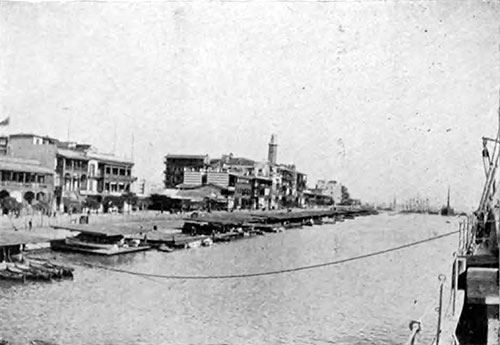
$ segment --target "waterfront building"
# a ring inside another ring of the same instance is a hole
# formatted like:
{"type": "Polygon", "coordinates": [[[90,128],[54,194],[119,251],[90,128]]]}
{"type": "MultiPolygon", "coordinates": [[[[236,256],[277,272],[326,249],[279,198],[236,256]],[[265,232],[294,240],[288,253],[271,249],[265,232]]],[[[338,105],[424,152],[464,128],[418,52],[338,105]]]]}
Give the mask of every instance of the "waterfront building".
{"type": "Polygon", "coordinates": [[[111,154],[106,154],[94,152],[87,152],[86,156],[89,158],[88,173],[88,186],[82,190],[82,194],[97,196],[97,201],[102,201],[102,197],[109,195],[118,196],[132,191],[132,184],[138,179],[132,175],[132,170],[134,165],[133,161],[115,156],[111,154]]]}
{"type": "Polygon", "coordinates": [[[315,189],[306,190],[303,194],[304,198],[304,203],[309,206],[311,207],[318,206],[322,207],[325,206],[331,206],[335,204],[335,203],[332,197],[328,195],[323,194],[321,189],[319,189],[315,188],[315,189]]]}
{"type": "Polygon", "coordinates": [[[209,171],[218,172],[228,172],[237,173],[243,175],[252,175],[254,172],[256,162],[254,160],[243,157],[234,157],[232,153],[226,155],[222,155],[221,159],[211,159],[210,164],[209,171]]]}
{"type": "Polygon", "coordinates": [[[50,204],[53,199],[54,182],[53,175],[53,170],[42,166],[38,161],[26,159],[4,156],[0,156],[0,199],[9,196],[15,198],[18,202],[22,202],[31,205],[35,201],[43,202],[50,204]]]}
{"type": "Polygon", "coordinates": [[[334,180],[327,181],[323,180],[318,180],[316,187],[316,190],[323,195],[325,195],[330,196],[335,203],[335,204],[339,204],[341,202],[342,198],[342,185],[336,181],[334,180]]]}
{"type": "Polygon", "coordinates": [[[12,157],[37,160],[41,166],[52,171],[53,181],[51,189],[53,194],[54,206],[66,211],[73,209],[75,204],[82,204],[85,195],[96,195],[100,196],[107,195],[119,195],[131,191],[131,184],[136,180],[132,175],[133,162],[113,155],[100,154],[88,144],[60,141],[50,137],[21,133],[11,135],[7,137],[6,155],[12,157]]]}
{"type": "Polygon", "coordinates": [[[298,171],[294,165],[277,164],[277,137],[274,133],[270,139],[268,151],[268,161],[260,162],[244,157],[235,157],[232,153],[223,155],[216,159],[208,160],[208,155],[166,155],[165,160],[165,188],[190,188],[209,184],[216,185],[225,189],[229,207],[260,209],[276,209],[282,207],[301,207],[305,205],[304,193],[307,183],[307,175],[298,171]]]}
{"type": "Polygon", "coordinates": [[[184,183],[184,171],[195,172],[200,172],[204,171],[209,164],[209,159],[208,155],[189,155],[167,154],[164,160],[165,167],[164,174],[164,184],[165,188],[174,188],[178,185],[184,183]]]}
{"type": "Polygon", "coordinates": [[[13,157],[37,160],[42,166],[55,170],[58,140],[47,136],[41,136],[33,134],[21,133],[17,134],[13,134],[7,137],[8,144],[7,145],[7,155],[13,157]]]}
{"type": "Polygon", "coordinates": [[[86,189],[88,172],[88,159],[83,152],[67,148],[57,148],[56,155],[55,180],[55,187],[56,203],[61,209],[66,211],[70,209],[72,203],[80,203],[84,200],[81,194],[82,189],[86,189]]]}
{"type": "Polygon", "coordinates": [[[297,190],[297,206],[299,207],[303,207],[306,205],[304,193],[307,189],[307,176],[305,173],[297,172],[297,182],[296,186],[297,190]]]}
{"type": "Polygon", "coordinates": [[[250,209],[252,206],[253,191],[252,190],[252,181],[250,177],[241,175],[237,177],[235,184],[234,199],[234,207],[237,209],[250,209]]]}
{"type": "Polygon", "coordinates": [[[260,176],[252,176],[252,197],[253,199],[252,208],[257,209],[270,209],[272,206],[272,197],[271,193],[272,187],[272,179],[268,177],[260,176]]]}

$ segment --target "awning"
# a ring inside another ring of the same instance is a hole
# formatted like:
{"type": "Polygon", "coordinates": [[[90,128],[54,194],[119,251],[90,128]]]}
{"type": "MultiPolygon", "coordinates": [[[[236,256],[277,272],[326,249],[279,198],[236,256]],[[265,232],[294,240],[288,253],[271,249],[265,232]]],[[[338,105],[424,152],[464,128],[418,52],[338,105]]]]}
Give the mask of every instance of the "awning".
{"type": "Polygon", "coordinates": [[[49,174],[53,174],[54,172],[53,170],[39,165],[27,163],[23,163],[20,161],[14,161],[0,160],[0,170],[7,171],[23,172],[32,173],[49,174]]]}
{"type": "Polygon", "coordinates": [[[82,153],[77,151],[65,149],[60,149],[60,147],[57,151],[57,154],[62,157],[72,159],[83,160],[87,161],[89,159],[82,153]]]}

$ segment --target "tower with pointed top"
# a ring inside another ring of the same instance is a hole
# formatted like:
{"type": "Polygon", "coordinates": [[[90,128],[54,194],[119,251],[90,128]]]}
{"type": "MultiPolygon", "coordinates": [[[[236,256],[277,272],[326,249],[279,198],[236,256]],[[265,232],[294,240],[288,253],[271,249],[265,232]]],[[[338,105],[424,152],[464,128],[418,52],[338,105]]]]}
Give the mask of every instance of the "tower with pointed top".
{"type": "Polygon", "coordinates": [[[271,137],[269,144],[268,155],[268,162],[272,164],[276,164],[277,160],[277,149],[278,145],[277,142],[277,138],[276,134],[272,134],[271,137]]]}

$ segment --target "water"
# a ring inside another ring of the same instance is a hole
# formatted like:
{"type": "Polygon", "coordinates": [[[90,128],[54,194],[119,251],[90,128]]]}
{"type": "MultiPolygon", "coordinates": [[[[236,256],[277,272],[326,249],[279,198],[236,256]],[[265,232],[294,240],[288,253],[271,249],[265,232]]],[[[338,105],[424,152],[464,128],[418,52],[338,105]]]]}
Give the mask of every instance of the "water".
{"type": "MultiPolygon", "coordinates": [[[[138,277],[104,270],[77,267],[74,280],[48,284],[0,285],[0,337],[16,344],[25,344],[32,339],[41,339],[59,344],[246,344],[401,344],[409,337],[408,322],[425,314],[420,342],[429,343],[435,331],[436,313],[432,310],[438,303],[438,273],[450,274],[452,254],[456,247],[457,235],[372,258],[307,271],[243,279],[196,281],[177,281],[138,277]]],[[[134,271],[162,274],[195,275],[230,274],[276,270],[337,260],[400,245],[456,230],[456,219],[422,215],[382,215],[347,220],[343,223],[304,228],[211,247],[168,253],[153,251],[109,258],[98,258],[73,254],[49,254],[70,263],[88,261],[134,271]]]]}

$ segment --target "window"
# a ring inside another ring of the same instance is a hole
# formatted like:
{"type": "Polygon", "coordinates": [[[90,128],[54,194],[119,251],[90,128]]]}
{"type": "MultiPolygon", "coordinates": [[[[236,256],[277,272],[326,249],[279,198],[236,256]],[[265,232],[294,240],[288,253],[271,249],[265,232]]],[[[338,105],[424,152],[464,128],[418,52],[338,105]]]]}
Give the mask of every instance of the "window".
{"type": "Polygon", "coordinates": [[[113,175],[118,175],[118,168],[113,168],[112,171],[113,171],[113,175]]]}
{"type": "Polygon", "coordinates": [[[110,174],[111,172],[111,168],[107,166],[105,170],[106,172],[106,174],[110,174]]]}
{"type": "Polygon", "coordinates": [[[43,175],[39,175],[37,176],[38,180],[38,183],[42,183],[41,184],[45,183],[45,176],[43,175]]]}
{"type": "Polygon", "coordinates": [[[120,176],[125,176],[125,169],[120,169],[120,176]]]}

